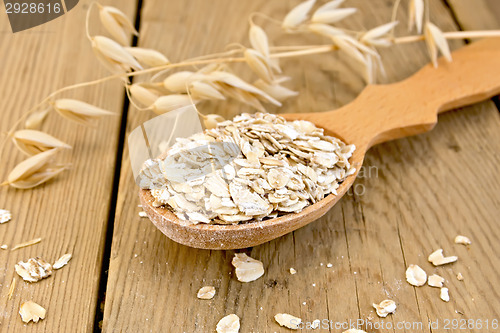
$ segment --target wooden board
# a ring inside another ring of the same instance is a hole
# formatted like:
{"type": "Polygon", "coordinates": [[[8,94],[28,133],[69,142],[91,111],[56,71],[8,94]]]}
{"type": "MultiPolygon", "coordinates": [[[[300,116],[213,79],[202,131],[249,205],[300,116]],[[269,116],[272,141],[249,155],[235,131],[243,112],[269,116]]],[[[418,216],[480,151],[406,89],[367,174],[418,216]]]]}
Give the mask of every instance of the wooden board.
{"type": "MultiPolygon", "coordinates": [[[[179,332],[212,332],[220,318],[233,312],[241,317],[241,332],[288,332],[273,320],[275,313],[286,312],[300,317],[305,321],[325,319],[335,322],[372,318],[372,323],[380,323],[370,304],[390,297],[398,303],[398,311],[384,321],[394,324],[404,321],[422,323],[422,328],[413,327],[406,332],[430,332],[427,321],[439,319],[442,332],[445,319],[499,319],[499,230],[496,218],[500,212],[497,194],[500,184],[497,168],[500,141],[498,112],[490,101],[441,116],[437,127],[431,133],[382,145],[371,150],[367,155],[365,177],[357,180],[354,194],[347,196],[323,218],[291,234],[244,252],[263,261],[267,273],[257,281],[245,284],[236,280],[230,263],[235,251],[211,251],[191,249],[170,241],[147,220],[139,218],[137,191],[128,162],[128,152],[124,152],[105,304],[104,331],[179,332]],[[418,264],[431,274],[435,272],[446,278],[451,298],[450,304],[439,300],[439,289],[424,287],[416,289],[405,282],[405,269],[408,264],[418,264]],[[425,258],[437,248],[445,248],[445,254],[458,254],[459,262],[445,267],[433,268],[425,258]],[[214,285],[218,292],[213,300],[205,301],[196,298],[197,289],[205,285],[214,285]],[[474,243],[469,248],[453,244],[453,239],[458,233],[470,236],[474,243]],[[466,279],[461,283],[454,278],[459,271],[466,279]],[[295,276],[289,273],[290,266],[299,271],[295,276]]],[[[296,2],[288,1],[216,2],[143,0],[140,45],[162,50],[174,61],[221,50],[230,42],[248,43],[246,19],[251,12],[259,11],[280,19],[296,2]]],[[[337,54],[283,60],[284,72],[293,78],[291,84],[301,95],[274,112],[312,112],[335,108],[355,98],[363,86],[361,77],[354,68],[356,64],[337,54]]],[[[424,43],[416,43],[382,51],[389,82],[402,80],[428,62],[424,43]]],[[[373,27],[390,19],[391,2],[353,0],[348,4],[360,8],[360,14],[351,27],[373,27]]],[[[457,30],[448,7],[439,1],[431,1],[431,19],[444,30],[457,30]]],[[[228,117],[246,109],[231,105],[208,105],[201,108],[203,113],[219,113],[228,117]]],[[[127,127],[127,133],[152,116],[131,109],[127,127]]],[[[476,13],[468,28],[481,28],[479,20],[485,13],[476,13]]],[[[403,23],[407,20],[404,5],[398,17],[403,23]]],[[[290,36],[281,36],[280,45],[293,41],[290,36]]],[[[452,48],[460,47],[461,42],[453,42],[452,48]]],[[[271,31],[279,31],[271,24],[267,24],[271,31]]],[[[333,327],[332,332],[343,331],[333,327]]]]}
{"type": "MultiPolygon", "coordinates": [[[[117,116],[106,118],[96,124],[95,128],[87,128],[62,119],[57,114],[51,114],[43,129],[73,146],[73,150],[61,156],[62,160],[72,162],[73,168],[55,180],[34,190],[24,191],[0,187],[0,207],[12,211],[13,219],[8,223],[0,225],[0,243],[10,246],[39,237],[43,239],[40,244],[12,252],[8,250],[0,250],[1,273],[0,278],[0,332],[87,332],[93,330],[106,230],[111,202],[111,197],[123,99],[121,84],[115,82],[72,92],[64,95],[86,101],[116,112],[117,116]],[[64,253],[72,253],[74,257],[68,266],[56,272],[49,278],[34,284],[22,281],[14,272],[14,265],[19,261],[38,256],[52,263],[64,253]],[[46,319],[36,324],[24,325],[18,313],[20,304],[31,299],[48,309],[46,319]],[[17,276],[17,286],[11,300],[7,300],[7,295],[13,276],[17,276]]],[[[0,130],[5,133],[21,115],[51,92],[61,87],[98,78],[106,75],[106,71],[96,60],[85,36],[85,15],[90,1],[80,1],[79,5],[67,14],[42,26],[12,35],[6,16],[2,8],[0,15],[0,105],[1,115],[0,130]]],[[[2,165],[0,175],[3,181],[11,169],[24,158],[9,142],[1,156],[2,165]]],[[[120,7],[127,15],[135,16],[136,1],[128,1],[120,7]]]]}

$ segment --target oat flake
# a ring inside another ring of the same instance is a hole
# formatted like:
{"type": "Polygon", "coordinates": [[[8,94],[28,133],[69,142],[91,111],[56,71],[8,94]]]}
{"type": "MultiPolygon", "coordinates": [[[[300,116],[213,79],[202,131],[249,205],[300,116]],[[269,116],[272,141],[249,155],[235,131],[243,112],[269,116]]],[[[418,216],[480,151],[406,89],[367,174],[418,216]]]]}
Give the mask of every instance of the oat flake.
{"type": "Polygon", "coordinates": [[[31,321],[35,322],[35,323],[39,321],[39,319],[44,319],[46,314],[46,310],[43,307],[36,303],[32,301],[28,301],[24,303],[23,303],[20,308],[19,313],[23,322],[28,323],[31,321]]]}
{"type": "Polygon", "coordinates": [[[53,265],[53,268],[56,269],[56,270],[61,268],[67,264],[71,260],[72,256],[72,254],[68,254],[70,253],[66,254],[65,254],[58,259],[53,265]]]}
{"type": "Polygon", "coordinates": [[[469,245],[471,244],[471,240],[468,237],[460,235],[457,235],[455,238],[454,242],[457,244],[469,245]]]}
{"type": "Polygon", "coordinates": [[[217,333],[238,333],[240,328],[240,320],[238,316],[234,314],[230,314],[222,318],[218,323],[216,329],[217,333]]]}
{"type": "Polygon", "coordinates": [[[441,288],[440,297],[443,301],[448,302],[449,302],[450,298],[449,295],[448,288],[441,288]]]}

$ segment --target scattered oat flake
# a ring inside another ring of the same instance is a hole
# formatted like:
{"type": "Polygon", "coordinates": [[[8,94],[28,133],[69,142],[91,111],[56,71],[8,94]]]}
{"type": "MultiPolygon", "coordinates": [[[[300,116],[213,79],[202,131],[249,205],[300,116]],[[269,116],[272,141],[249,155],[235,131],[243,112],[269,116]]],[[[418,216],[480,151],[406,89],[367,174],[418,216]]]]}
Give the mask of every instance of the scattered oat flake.
{"type": "Polygon", "coordinates": [[[321,323],[319,319],[315,319],[311,324],[311,329],[318,329],[320,327],[320,323],[321,323]]]}
{"type": "Polygon", "coordinates": [[[8,245],[4,244],[5,245],[1,245],[0,248],[0,249],[5,250],[9,249],[8,248],[8,245]]]}
{"type": "Polygon", "coordinates": [[[444,257],[442,249],[438,249],[429,255],[428,260],[430,262],[435,266],[443,265],[457,261],[458,257],[454,256],[444,257]]]}
{"type": "Polygon", "coordinates": [[[142,218],[146,218],[147,217],[147,213],[144,211],[142,211],[137,214],[142,218]]]}
{"type": "Polygon", "coordinates": [[[20,308],[19,313],[23,322],[28,323],[31,321],[35,322],[35,323],[39,321],[39,319],[44,319],[46,314],[46,310],[43,307],[36,303],[32,301],[28,301],[24,303],[23,303],[20,308]]]}
{"type": "Polygon", "coordinates": [[[408,283],[414,286],[421,286],[425,284],[427,280],[427,275],[425,271],[420,267],[417,265],[410,265],[406,271],[406,279],[408,283]]]}
{"type": "Polygon", "coordinates": [[[53,268],[55,269],[59,269],[66,265],[70,260],[72,258],[72,254],[67,253],[62,256],[53,264],[53,268]]]}
{"type": "Polygon", "coordinates": [[[442,288],[445,280],[444,278],[436,274],[432,274],[434,275],[429,276],[428,281],[428,285],[432,287],[435,287],[442,288]]]}
{"type": "Polygon", "coordinates": [[[449,302],[450,299],[448,291],[448,288],[441,288],[440,297],[443,301],[448,302],[449,302]]]}
{"type": "Polygon", "coordinates": [[[290,268],[289,272],[290,270],[290,274],[294,275],[295,274],[298,272],[293,268],[290,268]]]}
{"type": "Polygon", "coordinates": [[[51,275],[52,273],[52,268],[51,264],[46,262],[42,259],[38,257],[33,258],[29,258],[27,262],[20,261],[15,265],[15,269],[16,273],[26,281],[31,282],[36,282],[51,275]]]}
{"type": "Polygon", "coordinates": [[[328,263],[327,266],[329,268],[333,267],[334,266],[330,263],[328,263]]]}
{"type": "Polygon", "coordinates": [[[197,297],[200,299],[212,299],[215,295],[216,291],[214,287],[212,286],[205,286],[201,288],[200,288],[197,294],[197,297]]]}
{"type": "Polygon", "coordinates": [[[463,275],[460,273],[457,274],[457,278],[459,281],[463,281],[464,279],[463,275]]]}
{"type": "Polygon", "coordinates": [[[16,245],[10,250],[13,251],[22,248],[27,247],[33,245],[34,245],[41,242],[42,238],[38,238],[25,242],[16,245]]]}
{"type": "Polygon", "coordinates": [[[7,210],[3,209],[0,209],[0,224],[3,223],[9,222],[11,220],[12,216],[11,212],[7,210]]]}
{"type": "Polygon", "coordinates": [[[281,326],[288,327],[286,328],[293,329],[298,329],[300,324],[303,321],[299,318],[285,313],[279,313],[274,316],[274,317],[277,323],[281,326]]]}
{"type": "Polygon", "coordinates": [[[8,297],[9,301],[11,299],[13,294],[15,290],[16,283],[16,279],[17,278],[13,277],[11,284],[9,288],[8,297]]]}
{"type": "Polygon", "coordinates": [[[222,318],[218,323],[216,327],[216,329],[217,333],[237,333],[239,332],[240,324],[240,320],[238,316],[234,314],[230,314],[222,318]]]}
{"type": "Polygon", "coordinates": [[[244,253],[236,253],[232,260],[232,264],[235,268],[236,275],[238,280],[242,282],[250,282],[255,280],[261,277],[264,273],[263,263],[257,260],[250,257],[244,253]]]}
{"type": "Polygon", "coordinates": [[[378,304],[373,303],[372,305],[376,310],[377,315],[380,317],[387,317],[387,315],[395,312],[396,308],[396,304],[393,300],[389,300],[387,299],[378,304]]]}
{"type": "Polygon", "coordinates": [[[457,235],[455,238],[454,242],[457,244],[469,245],[471,244],[471,240],[467,237],[462,235],[457,235]]]}

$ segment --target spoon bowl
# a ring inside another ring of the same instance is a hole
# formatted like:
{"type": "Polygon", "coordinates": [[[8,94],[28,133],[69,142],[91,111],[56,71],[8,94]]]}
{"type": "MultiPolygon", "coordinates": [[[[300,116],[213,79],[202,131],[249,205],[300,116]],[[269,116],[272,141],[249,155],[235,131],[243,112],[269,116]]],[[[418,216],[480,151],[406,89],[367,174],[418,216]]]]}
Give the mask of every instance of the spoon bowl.
{"type": "Polygon", "coordinates": [[[453,62],[449,63],[440,58],[438,69],[428,65],[409,78],[397,83],[385,85],[368,85],[355,101],[337,110],[327,112],[286,114],[282,115],[287,121],[300,120],[307,120],[325,129],[325,133],[341,139],[348,144],[353,144],[357,147],[349,161],[356,169],[355,173],[344,180],[337,190],[337,195],[330,194],[320,201],[305,208],[300,213],[291,213],[267,220],[231,225],[196,224],[178,219],[168,208],[152,206],[154,200],[149,190],[140,190],[139,196],[143,208],[154,225],[168,237],[179,243],[197,248],[210,249],[236,249],[249,247],[261,244],[291,232],[316,220],[328,212],[351,187],[361,167],[367,150],[375,144],[429,131],[436,125],[438,113],[478,102],[492,97],[500,93],[500,39],[485,39],[462,48],[452,53],[453,62]]]}

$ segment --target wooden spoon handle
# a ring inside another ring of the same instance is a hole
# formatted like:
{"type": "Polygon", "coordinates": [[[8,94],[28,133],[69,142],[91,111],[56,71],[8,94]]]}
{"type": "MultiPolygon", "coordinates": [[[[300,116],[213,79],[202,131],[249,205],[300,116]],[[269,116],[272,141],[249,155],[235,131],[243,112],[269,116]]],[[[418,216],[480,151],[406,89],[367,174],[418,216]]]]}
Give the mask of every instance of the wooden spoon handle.
{"type": "MultiPolygon", "coordinates": [[[[500,39],[496,38],[475,42],[452,53],[453,61],[448,63],[443,58],[439,59],[438,69],[428,65],[409,78],[394,84],[367,86],[355,101],[335,111],[307,115],[305,120],[310,120],[316,124],[329,130],[338,135],[348,142],[356,144],[360,148],[365,150],[378,143],[424,132],[433,128],[437,121],[437,113],[485,100],[500,93],[500,39]]],[[[296,117],[285,116],[290,120],[296,117]]]]}

